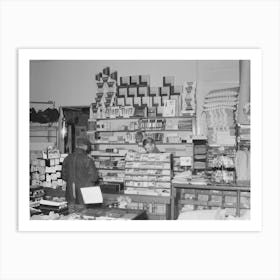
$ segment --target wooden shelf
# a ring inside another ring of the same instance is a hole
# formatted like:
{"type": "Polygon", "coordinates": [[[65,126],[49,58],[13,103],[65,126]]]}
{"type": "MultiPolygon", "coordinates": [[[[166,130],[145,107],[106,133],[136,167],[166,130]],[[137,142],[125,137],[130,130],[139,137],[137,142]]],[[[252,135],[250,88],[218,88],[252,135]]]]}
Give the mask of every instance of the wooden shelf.
{"type": "Polygon", "coordinates": [[[250,186],[246,186],[230,185],[195,185],[184,183],[172,183],[172,184],[175,188],[192,189],[200,189],[211,190],[230,191],[250,191],[250,186]]]}
{"type": "Polygon", "coordinates": [[[108,133],[119,132],[123,133],[132,132],[172,132],[176,131],[181,132],[192,132],[191,130],[185,129],[145,129],[138,129],[134,130],[106,130],[102,131],[98,130],[94,131],[92,130],[86,131],[89,133],[101,132],[108,133]]]}
{"type": "Polygon", "coordinates": [[[147,174],[133,173],[126,173],[126,175],[131,176],[129,175],[134,176],[172,176],[169,174],[170,175],[160,174],[147,174]]]}
{"type": "Polygon", "coordinates": [[[30,131],[35,132],[50,131],[57,131],[58,128],[56,127],[30,127],[30,131]]]}
{"type": "Polygon", "coordinates": [[[99,155],[95,154],[93,155],[92,153],[91,156],[98,157],[124,157],[127,155],[122,155],[110,153],[104,154],[106,153],[102,154],[99,155]]]}
{"type": "MultiPolygon", "coordinates": [[[[231,203],[225,203],[227,202],[221,203],[223,202],[206,201],[200,201],[189,199],[183,199],[178,201],[179,204],[185,204],[199,206],[215,207],[230,208],[236,208],[237,206],[235,202],[235,205],[231,205],[231,203]]],[[[240,206],[240,209],[248,209],[248,208],[240,206]]]]}
{"type": "Polygon", "coordinates": [[[250,186],[240,185],[227,185],[225,184],[221,185],[215,184],[217,185],[195,185],[184,183],[172,183],[172,188],[171,211],[171,219],[175,219],[175,201],[177,197],[177,189],[191,189],[195,190],[197,196],[199,190],[205,190],[209,191],[209,194],[205,194],[210,196],[219,194],[210,193],[210,191],[222,191],[221,197],[222,195],[222,202],[216,202],[196,200],[188,199],[179,199],[177,204],[186,204],[198,206],[214,207],[231,208],[236,208],[236,215],[240,217],[240,209],[247,209],[249,208],[242,207],[240,202],[241,198],[241,192],[250,192],[250,186]],[[237,200],[236,204],[226,203],[224,200],[224,196],[226,196],[226,191],[232,191],[236,192],[236,196],[237,200]]]}
{"type": "Polygon", "coordinates": [[[129,194],[125,194],[122,192],[120,193],[114,194],[102,193],[104,199],[114,198],[115,199],[120,196],[129,196],[135,202],[146,202],[168,204],[170,204],[171,198],[168,196],[159,196],[143,195],[129,194]]]}
{"type": "MultiPolygon", "coordinates": [[[[161,168],[149,168],[135,167],[125,167],[125,169],[135,169],[150,170],[171,170],[166,168],[165,169],[161,168]]],[[[144,175],[143,173],[142,175],[144,175]]]]}
{"type": "Polygon", "coordinates": [[[46,124],[34,123],[30,122],[30,128],[45,128],[43,129],[48,128],[58,128],[58,123],[44,123],[46,124]]]}
{"type": "MultiPolygon", "coordinates": [[[[110,145],[108,146],[113,145],[138,145],[138,143],[122,143],[112,142],[110,143],[102,142],[100,143],[92,143],[92,145],[110,145]]],[[[157,143],[156,141],[156,145],[158,146],[167,145],[193,145],[190,143],[157,143]]]]}
{"type": "MultiPolygon", "coordinates": [[[[114,120],[128,120],[135,119],[133,120],[150,119],[192,119],[196,116],[194,115],[192,116],[182,116],[166,117],[161,116],[151,117],[135,117],[135,116],[127,118],[100,118],[96,119],[96,121],[100,121],[107,120],[109,121],[114,120]]],[[[90,120],[93,121],[94,121],[94,120],[90,120]]]]}
{"type": "Polygon", "coordinates": [[[149,189],[171,189],[171,187],[155,187],[151,186],[149,187],[139,186],[125,185],[126,187],[130,188],[134,188],[149,189]]]}
{"type": "MultiPolygon", "coordinates": [[[[126,162],[142,162],[151,163],[155,163],[159,162],[155,160],[152,161],[148,160],[142,160],[144,161],[138,160],[126,160],[126,162]]],[[[170,161],[161,161],[160,162],[161,163],[170,163],[170,161]]]]}
{"type": "Polygon", "coordinates": [[[114,142],[109,143],[103,142],[99,143],[92,143],[92,145],[109,145],[107,146],[114,145],[134,145],[134,146],[139,144],[135,143],[122,143],[118,142],[120,143],[114,142]]]}
{"type": "Polygon", "coordinates": [[[119,168],[113,169],[114,168],[111,169],[107,168],[103,168],[95,167],[99,170],[103,170],[114,171],[125,171],[125,169],[117,169],[119,168]]]}
{"type": "Polygon", "coordinates": [[[150,213],[146,213],[148,218],[148,220],[166,220],[166,214],[162,214],[150,213]]]}
{"type": "Polygon", "coordinates": [[[151,182],[166,183],[170,183],[170,179],[169,181],[163,181],[149,180],[150,181],[144,180],[140,180],[130,179],[132,180],[128,179],[124,179],[124,181],[140,182],[151,182]]]}

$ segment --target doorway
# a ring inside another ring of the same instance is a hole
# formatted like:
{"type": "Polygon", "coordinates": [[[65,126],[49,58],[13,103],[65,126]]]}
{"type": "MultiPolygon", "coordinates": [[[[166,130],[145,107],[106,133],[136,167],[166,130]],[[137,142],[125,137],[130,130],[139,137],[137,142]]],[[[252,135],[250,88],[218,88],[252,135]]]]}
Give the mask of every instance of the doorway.
{"type": "Polygon", "coordinates": [[[59,148],[62,153],[72,153],[75,149],[77,138],[87,138],[88,121],[90,114],[90,106],[68,106],[66,107],[60,107],[60,117],[61,115],[60,124],[60,143],[59,148]]]}

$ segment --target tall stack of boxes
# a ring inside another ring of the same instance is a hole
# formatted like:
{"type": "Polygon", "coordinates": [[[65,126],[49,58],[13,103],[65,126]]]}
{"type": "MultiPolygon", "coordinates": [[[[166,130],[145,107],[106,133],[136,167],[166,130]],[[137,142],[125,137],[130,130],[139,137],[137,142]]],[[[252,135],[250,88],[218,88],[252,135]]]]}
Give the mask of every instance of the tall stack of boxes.
{"type": "MultiPolygon", "coordinates": [[[[164,76],[163,79],[162,86],[150,86],[150,75],[121,76],[119,84],[117,82],[118,76],[117,72],[110,73],[110,68],[106,67],[99,73],[95,77],[97,88],[95,100],[91,105],[91,112],[90,119],[92,120],[98,118],[111,118],[113,114],[106,114],[106,111],[113,109],[109,107],[114,107],[113,111],[119,110],[124,107],[131,108],[135,117],[152,117],[161,116],[165,117],[186,116],[192,117],[195,113],[195,108],[196,104],[195,100],[196,86],[196,82],[187,82],[183,85],[175,85],[175,76],[164,76]]],[[[114,116],[117,117],[124,117],[121,113],[114,116]]]]}
{"type": "Polygon", "coordinates": [[[95,79],[97,87],[96,97],[95,98],[95,102],[91,104],[90,117],[91,120],[97,118],[101,118],[105,112],[106,108],[112,107],[116,105],[117,84],[117,80],[118,76],[117,71],[110,73],[110,69],[111,68],[107,67],[102,70],[102,71],[95,75],[95,79]]]}
{"type": "Polygon", "coordinates": [[[41,158],[31,160],[30,172],[31,174],[31,186],[38,186],[56,189],[58,188],[65,189],[65,183],[62,179],[61,173],[62,169],[62,164],[67,154],[60,154],[59,150],[50,148],[46,151],[42,151],[41,158]]]}

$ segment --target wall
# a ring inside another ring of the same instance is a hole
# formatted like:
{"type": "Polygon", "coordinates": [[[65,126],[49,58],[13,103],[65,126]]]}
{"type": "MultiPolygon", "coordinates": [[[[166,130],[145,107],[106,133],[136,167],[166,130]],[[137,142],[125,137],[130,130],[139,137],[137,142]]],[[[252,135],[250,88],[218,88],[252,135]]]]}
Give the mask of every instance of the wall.
{"type": "Polygon", "coordinates": [[[151,78],[151,86],[162,86],[162,77],[166,75],[175,76],[175,84],[180,85],[185,81],[190,81],[197,80],[198,125],[200,121],[201,107],[205,94],[213,89],[239,85],[239,61],[214,61],[209,60],[205,61],[146,61],[142,60],[126,61],[111,60],[105,61],[37,61],[31,61],[30,68],[30,100],[35,101],[46,101],[51,100],[55,101],[56,106],[87,105],[93,102],[96,88],[95,79],[95,75],[105,67],[109,65],[112,70],[117,70],[119,78],[121,76],[145,74],[149,74],[151,78]]]}

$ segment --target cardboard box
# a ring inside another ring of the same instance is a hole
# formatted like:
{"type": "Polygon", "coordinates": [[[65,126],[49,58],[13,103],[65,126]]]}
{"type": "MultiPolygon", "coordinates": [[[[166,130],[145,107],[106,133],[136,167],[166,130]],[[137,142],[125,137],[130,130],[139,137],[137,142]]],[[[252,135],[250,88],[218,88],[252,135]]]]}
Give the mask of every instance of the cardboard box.
{"type": "Polygon", "coordinates": [[[164,76],[163,79],[163,86],[174,86],[175,81],[175,77],[173,76],[164,76]]]}
{"type": "Polygon", "coordinates": [[[133,98],[138,96],[138,91],[137,87],[133,86],[130,86],[128,89],[128,97],[132,97],[133,98]]]}
{"type": "Polygon", "coordinates": [[[141,97],[135,97],[134,100],[134,106],[141,106],[142,105],[142,101],[141,97]]]}
{"type": "Polygon", "coordinates": [[[147,86],[139,86],[138,91],[138,97],[142,97],[150,95],[149,94],[149,90],[147,86]]]}
{"type": "Polygon", "coordinates": [[[100,81],[102,77],[102,73],[99,73],[95,75],[95,79],[96,81],[100,81]]]}
{"type": "Polygon", "coordinates": [[[173,92],[170,94],[175,95],[179,95],[180,96],[183,91],[183,86],[181,85],[177,86],[179,85],[173,87],[173,92]]]}
{"type": "Polygon", "coordinates": [[[163,108],[165,107],[161,106],[158,106],[157,109],[157,114],[158,116],[162,116],[163,114],[163,108]]]}
{"type": "Polygon", "coordinates": [[[46,182],[51,182],[51,180],[52,176],[50,174],[46,174],[46,182]]]}
{"type": "Polygon", "coordinates": [[[125,98],[124,97],[120,97],[118,98],[117,99],[117,105],[120,106],[125,106],[125,98]]]}
{"type": "Polygon", "coordinates": [[[161,91],[160,95],[163,96],[168,96],[169,98],[170,94],[171,90],[170,91],[170,86],[163,86],[165,87],[161,87],[161,91]]]}
{"type": "Polygon", "coordinates": [[[52,168],[50,167],[46,167],[45,170],[46,173],[51,173],[52,172],[52,168]]]}
{"type": "Polygon", "coordinates": [[[119,87],[118,90],[118,97],[122,97],[126,98],[128,95],[128,88],[126,87],[119,87]]]}
{"type": "Polygon", "coordinates": [[[153,106],[161,106],[161,97],[160,96],[156,96],[152,98],[152,102],[153,106]]]}
{"type": "Polygon", "coordinates": [[[133,75],[135,76],[130,76],[130,84],[133,85],[138,85],[140,82],[140,76],[138,75],[133,75]]]}
{"type": "Polygon", "coordinates": [[[40,173],[41,175],[47,173],[45,171],[46,167],[44,167],[41,166],[39,167],[38,168],[39,175],[40,173]]]}
{"type": "Polygon", "coordinates": [[[60,155],[59,150],[50,150],[52,151],[48,151],[48,159],[55,159],[60,157],[60,155]]]}
{"type": "Polygon", "coordinates": [[[148,110],[148,117],[156,117],[157,113],[157,111],[156,107],[149,107],[148,110]]]}
{"type": "Polygon", "coordinates": [[[40,183],[40,181],[38,180],[32,180],[31,185],[34,186],[38,186],[40,183]]]}
{"type": "Polygon", "coordinates": [[[63,180],[62,179],[58,179],[57,181],[57,185],[60,186],[64,185],[63,184],[63,180]]]}
{"type": "Polygon", "coordinates": [[[58,187],[58,185],[57,181],[52,181],[51,185],[52,183],[52,188],[54,188],[54,189],[58,187]]]}
{"type": "Polygon", "coordinates": [[[158,87],[150,87],[150,96],[160,96],[160,88],[158,87]]]}
{"type": "Polygon", "coordinates": [[[32,179],[35,180],[39,180],[39,174],[37,173],[32,173],[32,179]]]}
{"type": "Polygon", "coordinates": [[[140,75],[140,79],[139,83],[142,85],[149,85],[150,83],[150,76],[148,75],[140,75]]]}
{"type": "Polygon", "coordinates": [[[52,186],[52,182],[50,181],[51,182],[46,182],[45,185],[47,188],[51,188],[52,186]]]}
{"type": "Polygon", "coordinates": [[[133,98],[129,97],[128,96],[125,100],[125,105],[128,106],[133,106],[133,98]]]}
{"type": "Polygon", "coordinates": [[[179,116],[180,110],[181,112],[179,104],[180,96],[172,95],[174,96],[170,96],[170,100],[175,100],[175,105],[176,103],[175,108],[175,115],[178,116],[179,116]]]}
{"type": "Polygon", "coordinates": [[[117,81],[118,79],[118,75],[117,71],[115,71],[111,73],[110,77],[112,80],[117,81]]]}
{"type": "Polygon", "coordinates": [[[110,74],[110,67],[105,67],[102,71],[103,74],[109,76],[110,74]]]}
{"type": "Polygon", "coordinates": [[[142,97],[142,105],[147,105],[145,106],[150,107],[150,105],[149,101],[150,101],[149,97],[145,96],[146,97],[142,97]]]}
{"type": "Polygon", "coordinates": [[[56,172],[57,171],[61,171],[62,169],[62,165],[56,165],[54,171],[56,172]]]}
{"type": "Polygon", "coordinates": [[[174,100],[165,100],[164,103],[163,116],[168,117],[172,117],[176,116],[176,101],[174,100]]]}
{"type": "Polygon", "coordinates": [[[38,167],[33,165],[31,165],[30,170],[30,172],[37,172],[38,171],[38,167]]]}
{"type": "Polygon", "coordinates": [[[42,151],[42,158],[46,160],[48,157],[46,152],[44,151],[42,151]]]}
{"type": "Polygon", "coordinates": [[[38,166],[39,165],[39,161],[37,160],[32,160],[31,164],[34,166],[38,166]]]}
{"type": "Polygon", "coordinates": [[[38,160],[38,162],[39,166],[44,167],[45,167],[46,163],[44,159],[40,160],[38,160]]]}
{"type": "Polygon", "coordinates": [[[120,85],[122,86],[126,86],[130,84],[130,76],[123,76],[125,77],[120,77],[120,85]]]}

